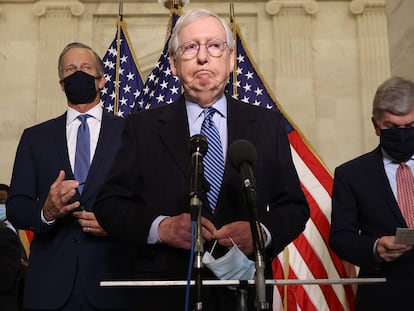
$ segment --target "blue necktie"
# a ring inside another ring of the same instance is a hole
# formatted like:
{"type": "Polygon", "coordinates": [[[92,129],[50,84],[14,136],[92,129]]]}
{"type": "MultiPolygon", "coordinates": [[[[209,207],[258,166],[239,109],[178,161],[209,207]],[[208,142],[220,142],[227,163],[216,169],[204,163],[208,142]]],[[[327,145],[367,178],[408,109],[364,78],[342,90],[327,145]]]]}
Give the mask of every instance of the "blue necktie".
{"type": "Polygon", "coordinates": [[[80,184],[78,189],[81,194],[87,177],[90,164],[90,134],[89,127],[87,122],[87,118],[91,117],[91,115],[86,114],[82,114],[77,117],[81,122],[78,129],[77,136],[76,150],[75,157],[74,174],[75,178],[80,184]]]}
{"type": "Polygon", "coordinates": [[[201,127],[201,134],[207,138],[208,146],[207,154],[203,158],[205,176],[210,185],[210,190],[206,193],[212,210],[214,213],[220,190],[222,179],[224,172],[224,157],[219,132],[212,118],[217,109],[210,107],[205,109],[204,110],[204,120],[201,127]]]}

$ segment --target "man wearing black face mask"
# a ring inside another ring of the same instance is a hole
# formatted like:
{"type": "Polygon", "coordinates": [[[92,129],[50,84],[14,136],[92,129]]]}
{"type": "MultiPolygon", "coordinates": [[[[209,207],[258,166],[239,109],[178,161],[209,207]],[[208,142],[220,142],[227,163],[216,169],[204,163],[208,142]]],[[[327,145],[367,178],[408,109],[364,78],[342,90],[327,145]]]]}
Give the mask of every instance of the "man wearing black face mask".
{"type": "Polygon", "coordinates": [[[102,61],[96,53],[89,47],[80,43],[71,43],[64,48],[59,58],[58,67],[61,88],[66,94],[68,107],[67,112],[58,117],[27,129],[23,133],[16,154],[7,208],[8,219],[18,228],[34,230],[35,234],[32,244],[25,284],[24,310],[127,310],[128,292],[124,289],[106,289],[99,286],[100,280],[127,279],[131,277],[132,266],[130,261],[133,257],[129,248],[121,243],[113,241],[98,223],[92,210],[95,199],[119,147],[124,120],[104,113],[100,104],[99,91],[105,84],[102,61]]]}
{"type": "Polygon", "coordinates": [[[332,200],[332,210],[330,244],[339,257],[360,267],[359,278],[377,277],[386,278],[386,283],[367,285],[359,285],[356,298],[356,310],[414,310],[414,301],[411,297],[414,279],[414,252],[411,245],[395,243],[396,228],[403,227],[414,228],[414,180],[412,176],[414,168],[414,82],[396,76],[387,80],[378,88],[373,101],[373,111],[372,120],[376,133],[380,138],[380,144],[376,149],[338,167],[335,172],[332,200]]]}

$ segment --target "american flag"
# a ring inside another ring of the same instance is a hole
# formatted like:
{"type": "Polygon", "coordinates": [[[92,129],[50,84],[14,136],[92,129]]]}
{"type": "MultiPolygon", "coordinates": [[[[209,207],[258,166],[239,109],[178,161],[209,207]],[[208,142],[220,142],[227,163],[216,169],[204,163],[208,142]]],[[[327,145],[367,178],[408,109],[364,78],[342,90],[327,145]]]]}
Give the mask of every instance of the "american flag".
{"type": "MultiPolygon", "coordinates": [[[[309,204],[311,212],[311,216],[303,233],[290,244],[286,248],[273,262],[274,279],[300,279],[304,280],[319,279],[336,279],[348,277],[344,264],[329,248],[328,242],[330,227],[332,176],[306,142],[293,123],[282,109],[262,77],[247,50],[239,28],[233,20],[232,24],[236,34],[236,80],[232,75],[226,91],[243,102],[278,110],[286,117],[286,127],[291,147],[293,160],[300,179],[302,188],[309,204]],[[237,82],[233,85],[233,78],[237,82]],[[236,93],[233,86],[237,86],[236,93]]],[[[333,285],[299,285],[297,286],[279,286],[275,291],[273,306],[274,310],[304,310],[308,311],[315,310],[322,311],[353,310],[354,294],[351,286],[333,285]]]]}
{"type": "Polygon", "coordinates": [[[104,87],[101,91],[101,102],[106,112],[114,114],[121,117],[125,117],[130,113],[138,110],[137,104],[137,100],[143,87],[143,81],[136,57],[128,36],[126,23],[120,17],[117,24],[117,32],[114,39],[103,58],[104,72],[106,82],[104,87]]]}
{"type": "Polygon", "coordinates": [[[172,31],[179,16],[177,10],[172,10],[169,21],[169,35],[161,55],[152,71],[147,79],[139,97],[137,98],[138,110],[147,109],[161,105],[170,104],[181,96],[181,85],[177,77],[173,76],[171,70],[168,53],[168,46],[172,31]]]}
{"type": "Polygon", "coordinates": [[[18,234],[22,244],[25,251],[26,257],[28,258],[30,254],[30,245],[34,237],[34,232],[30,230],[18,230],[18,234]]]}

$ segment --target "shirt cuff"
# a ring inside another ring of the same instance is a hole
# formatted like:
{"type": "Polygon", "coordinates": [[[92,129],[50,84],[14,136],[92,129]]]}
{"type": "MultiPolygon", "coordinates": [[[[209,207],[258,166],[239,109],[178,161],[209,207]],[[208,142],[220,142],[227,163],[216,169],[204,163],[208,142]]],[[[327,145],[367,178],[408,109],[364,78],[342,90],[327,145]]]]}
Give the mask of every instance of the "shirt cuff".
{"type": "Polygon", "coordinates": [[[266,247],[270,246],[272,241],[272,237],[270,231],[261,223],[260,222],[261,227],[264,232],[266,236],[265,240],[265,244],[264,247],[266,247]]]}
{"type": "Polygon", "coordinates": [[[158,229],[160,222],[166,218],[170,217],[168,216],[158,216],[152,223],[150,229],[147,239],[147,243],[150,244],[155,244],[160,243],[162,242],[159,237],[158,233],[158,229]]]}
{"type": "Polygon", "coordinates": [[[374,258],[377,263],[382,263],[383,261],[379,255],[378,254],[376,250],[377,245],[379,241],[379,239],[377,239],[374,244],[373,247],[373,254],[374,258]]]}
{"type": "Polygon", "coordinates": [[[50,220],[52,221],[47,221],[44,216],[44,211],[42,207],[41,214],[41,219],[44,224],[51,225],[55,223],[56,219],[50,220]]]}

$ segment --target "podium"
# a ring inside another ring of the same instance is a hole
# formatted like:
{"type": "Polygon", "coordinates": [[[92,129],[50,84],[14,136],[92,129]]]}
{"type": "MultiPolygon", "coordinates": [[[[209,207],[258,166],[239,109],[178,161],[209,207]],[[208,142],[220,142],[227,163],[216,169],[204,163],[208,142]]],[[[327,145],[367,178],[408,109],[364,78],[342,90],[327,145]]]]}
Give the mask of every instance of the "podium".
{"type": "MultiPolygon", "coordinates": [[[[311,285],[334,285],[373,284],[386,282],[386,278],[341,278],[339,279],[266,279],[264,283],[264,287],[275,286],[311,285]]],[[[137,287],[161,287],[165,288],[180,287],[187,287],[187,280],[134,280],[112,281],[100,281],[100,287],[122,287],[126,288],[137,287]]],[[[247,287],[255,286],[255,280],[217,280],[207,279],[201,281],[203,287],[232,286],[238,291],[238,310],[248,310],[247,305],[247,287]]],[[[272,301],[266,301],[267,308],[263,309],[259,308],[256,310],[271,310],[272,301]]],[[[194,287],[198,285],[195,279],[190,281],[190,286],[194,287]]],[[[200,302],[196,304],[196,310],[202,310],[202,306],[198,309],[199,304],[203,306],[202,299],[200,304],[200,302]]]]}
{"type": "MultiPolygon", "coordinates": [[[[268,279],[264,281],[267,286],[302,285],[331,285],[338,284],[342,285],[363,284],[369,284],[382,283],[386,282],[386,278],[342,278],[340,279],[327,279],[287,280],[268,279]]],[[[152,287],[187,286],[187,280],[158,281],[100,281],[100,287],[152,287]]],[[[243,285],[255,286],[255,280],[248,280],[244,281],[240,280],[202,280],[202,286],[239,286],[243,285]]],[[[194,286],[196,282],[192,279],[190,285],[194,286]]]]}
{"type": "MultiPolygon", "coordinates": [[[[267,286],[290,285],[331,285],[338,284],[342,285],[363,284],[369,284],[382,283],[386,282],[386,278],[343,278],[341,279],[319,279],[297,280],[284,280],[268,279],[264,281],[267,286]]],[[[146,286],[154,287],[161,286],[159,287],[178,286],[187,286],[187,280],[178,280],[176,281],[101,281],[99,286],[106,287],[148,287],[146,286]]],[[[202,284],[205,286],[239,286],[243,285],[255,286],[255,280],[248,280],[244,281],[238,280],[202,280],[202,284]]],[[[190,286],[195,286],[195,281],[191,280],[190,286]]]]}

